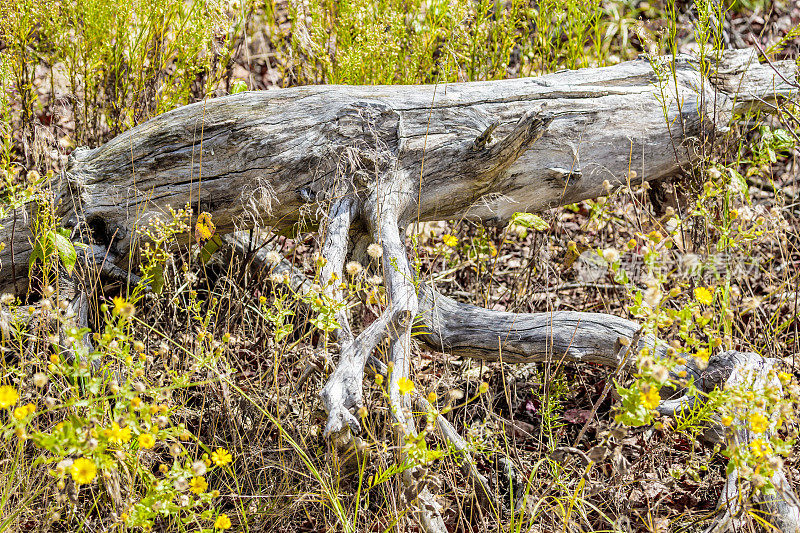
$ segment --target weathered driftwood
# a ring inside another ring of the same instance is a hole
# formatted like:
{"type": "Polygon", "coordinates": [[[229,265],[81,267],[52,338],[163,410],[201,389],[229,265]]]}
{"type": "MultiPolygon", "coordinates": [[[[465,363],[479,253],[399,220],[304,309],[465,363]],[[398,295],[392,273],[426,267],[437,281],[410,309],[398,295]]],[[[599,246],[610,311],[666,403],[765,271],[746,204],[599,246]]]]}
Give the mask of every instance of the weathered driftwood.
{"type": "MultiPolygon", "coordinates": [[[[363,368],[377,343],[389,339],[393,368],[388,393],[402,439],[415,431],[409,397],[399,394],[398,380],[408,376],[412,320],[421,310],[426,322],[425,341],[471,356],[526,360],[549,356],[618,364],[618,338],[632,338],[637,325],[604,316],[600,322],[586,314],[522,315],[483,315],[491,311],[467,308],[425,290],[417,293],[399,228],[412,221],[468,217],[484,221],[506,220],[513,212],[539,210],[605,194],[612,188],[671,176],[692,160],[704,134],[726,128],[733,114],[751,106],[764,106],[791,94],[797,70],[792,62],[759,65],[753,53],[727,52],[708,80],[700,75],[697,63],[687,58],[639,60],[611,67],[564,72],[536,78],[439,86],[354,87],[322,86],[240,94],[180,108],[144,123],[96,149],[76,151],[53,187],[63,221],[91,246],[95,262],[110,263],[110,272],[133,263],[141,228],[173,207],[189,204],[197,211],[211,212],[220,234],[259,224],[286,231],[303,218],[324,223],[323,255],[329,258],[321,277],[330,297],[343,298],[333,281],[341,272],[350,243],[380,242],[389,303],[382,316],[354,338],[346,313],[339,313],[340,361],[321,394],[329,416],[325,433],[337,435],[360,428],[353,411],[361,404],[363,368]],[[495,324],[467,323],[465,319],[491,319],[495,324]]],[[[0,286],[18,285],[31,250],[22,212],[3,222],[0,286]]],[[[419,507],[418,518],[427,531],[444,531],[441,519],[430,502],[419,507]]],[[[792,510],[778,519],[798,522],[791,498],[783,499],[792,510]]]]}
{"type": "MultiPolygon", "coordinates": [[[[66,224],[89,228],[98,244],[109,247],[110,257],[124,267],[138,229],[154,218],[165,216],[167,206],[182,207],[189,201],[195,209],[211,212],[221,233],[258,223],[278,228],[289,228],[308,211],[308,203],[353,190],[367,193],[380,174],[385,184],[389,165],[414,182],[401,218],[428,220],[469,217],[488,221],[507,218],[512,212],[538,210],[605,194],[604,181],[624,186],[635,171],[633,182],[669,177],[690,159],[691,147],[704,127],[725,126],[732,112],[790,93],[795,73],[791,62],[777,63],[781,76],[746,51],[726,53],[711,82],[702,80],[695,63],[683,57],[675,60],[675,77],[668,75],[662,91],[653,62],[643,59],[605,68],[568,71],[536,78],[429,86],[350,87],[318,86],[244,93],[178,108],[138,126],[98,148],[75,150],[66,171],[52,184],[66,224]]],[[[0,288],[9,286],[15,276],[22,286],[30,249],[27,213],[21,210],[3,221],[0,239],[8,245],[0,254],[0,288]]]]}

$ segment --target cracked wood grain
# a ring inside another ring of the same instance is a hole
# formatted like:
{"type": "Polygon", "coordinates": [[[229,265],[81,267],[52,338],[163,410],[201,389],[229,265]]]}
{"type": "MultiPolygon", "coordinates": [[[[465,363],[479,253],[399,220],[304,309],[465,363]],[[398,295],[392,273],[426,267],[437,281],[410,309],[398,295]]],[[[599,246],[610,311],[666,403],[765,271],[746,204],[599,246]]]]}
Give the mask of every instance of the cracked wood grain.
{"type": "MultiPolygon", "coordinates": [[[[142,227],[156,217],[165,217],[170,205],[177,208],[190,203],[196,212],[210,211],[220,234],[261,224],[284,231],[315,210],[307,204],[328,199],[345,181],[362,190],[387,165],[386,156],[416,182],[415,197],[400,218],[430,220],[466,217],[481,221],[502,221],[519,211],[536,211],[605,194],[604,181],[614,186],[627,186],[631,169],[638,173],[635,181],[659,179],[678,173],[694,157],[693,148],[704,127],[726,127],[731,114],[753,106],[764,106],[792,93],[797,68],[790,62],[774,63],[779,72],[757,62],[754,51],[727,51],[710,81],[701,78],[696,62],[683,57],[675,58],[675,76],[666,81],[664,109],[659,101],[654,65],[664,60],[637,60],[610,67],[569,71],[533,78],[428,86],[313,86],[243,93],[185,106],[163,114],[124,133],[100,147],[74,150],[67,168],[51,183],[65,226],[87,225],[95,243],[107,246],[120,267],[128,265],[142,227]],[[519,126],[542,121],[540,130],[519,126]],[[701,102],[715,102],[715,109],[701,109],[701,102]],[[532,143],[530,133],[541,136],[532,143]]],[[[14,282],[12,263],[19,272],[31,253],[28,209],[19,209],[15,225],[13,216],[1,221],[0,239],[8,245],[0,254],[0,286],[8,290],[14,282]]],[[[25,288],[25,276],[16,276],[19,287],[25,288]]]]}

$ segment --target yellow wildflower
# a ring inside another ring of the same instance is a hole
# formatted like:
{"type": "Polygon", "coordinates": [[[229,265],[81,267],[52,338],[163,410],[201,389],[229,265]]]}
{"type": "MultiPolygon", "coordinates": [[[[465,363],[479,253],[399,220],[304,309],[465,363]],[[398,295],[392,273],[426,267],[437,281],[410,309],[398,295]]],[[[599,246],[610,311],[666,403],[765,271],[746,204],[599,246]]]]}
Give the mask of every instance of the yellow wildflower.
{"type": "Polygon", "coordinates": [[[201,212],[198,217],[195,228],[196,232],[195,235],[198,242],[202,240],[207,240],[211,238],[215,231],[215,226],[211,219],[211,215],[207,212],[201,212]]]}
{"type": "Polygon", "coordinates": [[[694,289],[694,296],[697,301],[702,304],[709,305],[713,302],[713,296],[711,291],[707,288],[703,287],[699,287],[694,289]]]}
{"type": "Polygon", "coordinates": [[[35,412],[35,407],[33,403],[29,403],[24,406],[19,407],[14,410],[13,415],[15,419],[20,420],[35,412]]]}
{"type": "Polygon", "coordinates": [[[751,441],[750,446],[753,453],[756,457],[763,458],[773,453],[772,447],[767,442],[760,438],[758,438],[751,441]]]}
{"type": "Polygon", "coordinates": [[[104,430],[104,434],[108,439],[110,443],[115,444],[127,443],[131,438],[131,428],[129,427],[121,428],[117,422],[113,422],[111,428],[104,430]]]}
{"type": "Polygon", "coordinates": [[[649,387],[645,393],[644,391],[641,395],[642,402],[646,408],[651,409],[656,408],[659,404],[661,400],[658,390],[654,387],[649,387]]]}
{"type": "Polygon", "coordinates": [[[721,417],[721,421],[722,425],[727,426],[725,427],[730,426],[733,422],[733,417],[729,415],[724,415],[721,417]]]}
{"type": "Polygon", "coordinates": [[[130,318],[134,315],[135,311],[135,307],[123,297],[118,296],[111,299],[114,305],[113,314],[121,316],[126,318],[130,318]]]}
{"type": "Polygon", "coordinates": [[[455,236],[450,234],[446,234],[442,236],[442,239],[445,245],[451,247],[456,247],[458,243],[458,238],[455,236]]]}
{"type": "Polygon", "coordinates": [[[149,449],[153,447],[156,441],[155,437],[149,433],[144,433],[139,435],[138,439],[139,445],[142,448],[149,449]]]}
{"type": "Polygon", "coordinates": [[[189,483],[190,490],[196,494],[200,494],[204,492],[208,488],[208,484],[203,476],[194,477],[189,483]]]}
{"type": "Polygon", "coordinates": [[[70,470],[71,475],[76,484],[88,484],[95,478],[97,471],[95,463],[89,459],[83,458],[78,458],[73,463],[70,470]]]}
{"type": "Polygon", "coordinates": [[[757,433],[763,433],[767,430],[768,420],[762,413],[753,413],[749,418],[750,425],[752,430],[757,433]]]}
{"type": "Polygon", "coordinates": [[[398,386],[400,393],[404,395],[412,392],[415,388],[414,384],[409,378],[405,377],[401,377],[398,381],[398,386]]]}
{"type": "Polygon", "coordinates": [[[4,408],[9,407],[17,403],[19,397],[17,391],[11,386],[5,385],[0,387],[0,408],[4,408]]]}
{"type": "Polygon", "coordinates": [[[214,529],[226,530],[230,528],[232,524],[229,518],[226,514],[220,514],[217,518],[214,523],[214,529]]]}
{"type": "Polygon", "coordinates": [[[223,448],[219,448],[211,454],[211,459],[215,465],[219,466],[223,466],[231,462],[232,462],[233,458],[229,451],[223,448]]]}

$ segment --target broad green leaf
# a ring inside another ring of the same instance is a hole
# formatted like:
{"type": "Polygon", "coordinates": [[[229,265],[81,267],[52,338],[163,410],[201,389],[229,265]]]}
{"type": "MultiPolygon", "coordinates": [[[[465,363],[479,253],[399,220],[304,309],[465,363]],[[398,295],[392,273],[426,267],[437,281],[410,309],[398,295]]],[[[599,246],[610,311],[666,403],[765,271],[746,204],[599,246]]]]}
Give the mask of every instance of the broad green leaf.
{"type": "Polygon", "coordinates": [[[528,228],[531,228],[540,231],[545,231],[549,229],[548,223],[538,215],[530,213],[514,213],[512,217],[512,223],[528,228]]]}
{"type": "Polygon", "coordinates": [[[729,168],[728,170],[730,177],[729,189],[733,192],[739,194],[750,204],[750,198],[748,194],[748,186],[745,178],[740,173],[733,169],[729,168]]]}
{"type": "Polygon", "coordinates": [[[42,247],[40,242],[37,241],[33,248],[31,255],[29,257],[29,277],[33,266],[37,260],[44,261],[44,251],[42,247]]]}
{"type": "Polygon", "coordinates": [[[50,232],[49,237],[51,243],[56,250],[60,259],[68,273],[71,273],[74,268],[76,262],[77,256],[75,248],[72,242],[62,234],[58,232],[50,232]]]}
{"type": "Polygon", "coordinates": [[[247,83],[242,80],[235,80],[231,86],[230,94],[235,94],[247,91],[248,89],[247,83]]]}
{"type": "Polygon", "coordinates": [[[163,268],[160,264],[156,264],[149,269],[149,275],[151,276],[150,285],[151,290],[156,294],[161,294],[165,285],[163,272],[164,272],[163,268]]]}
{"type": "Polygon", "coordinates": [[[215,252],[222,246],[222,242],[218,234],[214,234],[203,246],[199,254],[199,259],[202,264],[207,264],[215,252]]]}

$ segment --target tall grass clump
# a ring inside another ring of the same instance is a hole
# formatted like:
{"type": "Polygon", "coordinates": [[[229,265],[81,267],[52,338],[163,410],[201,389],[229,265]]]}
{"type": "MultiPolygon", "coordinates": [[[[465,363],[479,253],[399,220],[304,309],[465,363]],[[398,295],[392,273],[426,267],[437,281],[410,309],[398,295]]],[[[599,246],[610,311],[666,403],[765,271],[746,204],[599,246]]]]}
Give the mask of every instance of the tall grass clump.
{"type": "MultiPolygon", "coordinates": [[[[266,13],[273,35],[284,37],[273,39],[276,54],[282,58],[286,80],[293,84],[324,83],[362,84],[412,84],[501,79],[521,75],[531,75],[555,71],[560,68],[575,68],[605,64],[614,53],[621,53],[615,45],[615,38],[624,32],[624,28],[617,26],[598,0],[543,1],[533,4],[519,0],[501,3],[491,0],[421,1],[382,0],[368,3],[353,1],[310,0],[288,4],[288,25],[277,24],[282,15],[272,6],[266,13]]],[[[615,5],[615,14],[628,24],[636,13],[636,8],[615,5]]]]}
{"type": "Polygon", "coordinates": [[[210,96],[227,68],[232,49],[231,36],[237,25],[227,12],[227,2],[194,0],[186,2],[172,0],[161,2],[78,0],[73,2],[16,0],[0,4],[0,35],[4,43],[3,58],[6,74],[2,81],[3,92],[13,96],[14,104],[10,125],[22,142],[27,165],[40,162],[54,150],[64,151],[76,146],[98,144],[159,113],[210,96]],[[67,132],[49,130],[51,124],[69,128],[67,132]]]}

